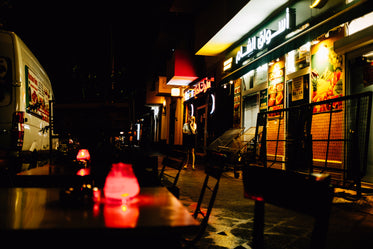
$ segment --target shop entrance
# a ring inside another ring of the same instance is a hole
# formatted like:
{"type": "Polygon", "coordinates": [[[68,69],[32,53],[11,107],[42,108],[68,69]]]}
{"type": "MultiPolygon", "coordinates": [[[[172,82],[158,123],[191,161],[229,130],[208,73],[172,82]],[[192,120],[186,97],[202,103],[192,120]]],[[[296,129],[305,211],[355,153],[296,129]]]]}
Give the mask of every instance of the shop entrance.
{"type": "Polygon", "coordinates": [[[172,98],[170,106],[170,113],[169,130],[169,144],[173,145],[175,140],[175,122],[176,118],[175,113],[176,115],[177,102],[175,98],[172,98]]]}
{"type": "MultiPolygon", "coordinates": [[[[369,91],[373,91],[373,45],[366,47],[350,53],[346,55],[347,61],[348,71],[349,89],[347,89],[349,94],[355,94],[369,91]]],[[[373,151],[373,128],[370,129],[369,140],[367,158],[367,170],[366,175],[363,179],[363,181],[373,183],[373,153],[368,153],[373,151]]],[[[373,123],[373,115],[371,115],[371,123],[371,127],[373,123]]]]}
{"type": "Polygon", "coordinates": [[[196,113],[197,133],[197,137],[196,152],[205,154],[206,153],[207,139],[207,112],[208,106],[206,103],[205,105],[199,106],[197,109],[196,113]]]}
{"type": "Polygon", "coordinates": [[[257,115],[259,111],[258,96],[258,94],[257,94],[246,97],[244,100],[244,126],[245,130],[249,129],[251,127],[256,127],[257,119],[257,115]]]}

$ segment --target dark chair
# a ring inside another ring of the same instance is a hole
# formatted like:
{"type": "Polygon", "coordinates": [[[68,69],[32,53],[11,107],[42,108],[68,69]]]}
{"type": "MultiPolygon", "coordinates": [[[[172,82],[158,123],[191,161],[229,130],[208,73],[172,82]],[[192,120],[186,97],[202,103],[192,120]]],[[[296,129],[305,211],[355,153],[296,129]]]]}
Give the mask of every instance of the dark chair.
{"type": "Polygon", "coordinates": [[[185,238],[185,242],[186,246],[193,246],[203,235],[207,227],[209,218],[215,201],[218,190],[220,180],[223,169],[221,166],[211,165],[206,165],[205,171],[206,175],[200,194],[195,211],[194,210],[193,216],[195,219],[200,220],[200,224],[197,230],[192,236],[188,236],[188,238],[185,238]],[[211,192],[210,199],[206,202],[204,202],[205,195],[207,190],[211,192]],[[203,211],[202,205],[206,203],[207,205],[207,210],[203,211]]]}
{"type": "Polygon", "coordinates": [[[264,248],[264,209],[265,203],[269,203],[275,205],[300,212],[314,217],[315,221],[311,239],[311,249],[318,249],[325,248],[328,225],[331,207],[334,194],[334,189],[330,184],[330,175],[326,174],[309,174],[255,166],[247,166],[243,168],[243,178],[245,197],[255,201],[254,214],[253,249],[260,249],[264,248]]]}
{"type": "Polygon", "coordinates": [[[177,187],[177,183],[183,166],[185,161],[185,156],[181,156],[182,160],[181,158],[168,155],[163,159],[162,164],[163,165],[159,175],[159,180],[163,186],[167,187],[167,188],[175,197],[179,198],[179,188],[177,187]]]}

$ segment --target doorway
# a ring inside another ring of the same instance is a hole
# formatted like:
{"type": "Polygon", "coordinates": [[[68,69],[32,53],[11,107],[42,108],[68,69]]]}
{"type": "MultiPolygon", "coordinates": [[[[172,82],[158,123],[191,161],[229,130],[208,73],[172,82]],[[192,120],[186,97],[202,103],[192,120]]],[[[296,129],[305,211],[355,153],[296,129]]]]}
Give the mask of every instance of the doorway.
{"type": "MultiPolygon", "coordinates": [[[[352,52],[346,55],[347,63],[348,71],[347,69],[348,75],[347,94],[356,94],[369,91],[373,91],[373,45],[368,46],[352,52]]],[[[373,183],[373,153],[368,153],[373,151],[373,128],[370,129],[369,138],[367,158],[367,169],[366,174],[363,178],[362,181],[373,183]]],[[[373,126],[373,113],[371,113],[370,125],[373,126]]]]}
{"type": "Polygon", "coordinates": [[[257,119],[257,115],[259,111],[258,97],[259,95],[258,94],[254,94],[244,98],[244,108],[243,121],[244,121],[243,125],[245,130],[249,129],[251,127],[256,127],[257,119]]]}
{"type": "Polygon", "coordinates": [[[175,140],[175,126],[176,114],[177,102],[175,98],[171,98],[170,108],[170,112],[169,129],[169,144],[173,145],[175,140]]]}
{"type": "Polygon", "coordinates": [[[207,140],[207,112],[208,106],[206,103],[205,105],[199,106],[196,111],[196,117],[197,131],[196,152],[201,153],[205,155],[206,154],[207,140]]]}

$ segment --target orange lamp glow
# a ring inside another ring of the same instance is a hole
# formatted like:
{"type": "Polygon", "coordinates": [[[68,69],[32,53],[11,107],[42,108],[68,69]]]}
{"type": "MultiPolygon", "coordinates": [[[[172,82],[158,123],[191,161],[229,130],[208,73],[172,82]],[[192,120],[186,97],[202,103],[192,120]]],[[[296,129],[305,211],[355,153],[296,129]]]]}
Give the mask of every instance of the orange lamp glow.
{"type": "Polygon", "coordinates": [[[115,228],[127,228],[136,227],[137,222],[139,215],[139,207],[136,205],[129,205],[124,204],[120,205],[104,205],[103,213],[106,227],[115,228]]]}
{"type": "Polygon", "coordinates": [[[113,164],[111,170],[106,178],[104,188],[104,192],[105,198],[107,202],[118,203],[124,203],[130,199],[138,195],[140,191],[140,187],[139,186],[138,181],[133,171],[131,164],[126,164],[119,162],[121,163],[113,164]]]}
{"type": "Polygon", "coordinates": [[[86,149],[80,149],[76,157],[77,160],[80,161],[84,160],[89,161],[90,159],[90,155],[88,150],[86,149]]]}
{"type": "Polygon", "coordinates": [[[81,168],[81,170],[80,168],[76,174],[77,175],[81,176],[85,176],[90,175],[90,169],[88,168],[81,168]]]}

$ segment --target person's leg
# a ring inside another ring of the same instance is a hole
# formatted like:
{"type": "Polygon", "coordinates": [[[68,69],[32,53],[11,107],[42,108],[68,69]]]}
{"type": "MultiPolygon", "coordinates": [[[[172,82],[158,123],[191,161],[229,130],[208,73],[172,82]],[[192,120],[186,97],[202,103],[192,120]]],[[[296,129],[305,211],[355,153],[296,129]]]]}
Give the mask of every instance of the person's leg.
{"type": "Polygon", "coordinates": [[[184,163],[184,169],[186,169],[189,162],[189,158],[190,150],[191,149],[187,148],[186,159],[184,163]]]}
{"type": "Polygon", "coordinates": [[[192,157],[192,168],[194,171],[195,167],[195,149],[193,148],[191,149],[192,157]]]}

